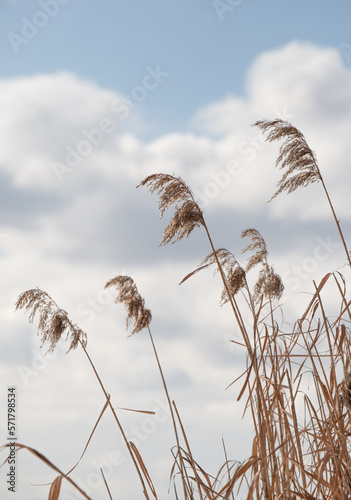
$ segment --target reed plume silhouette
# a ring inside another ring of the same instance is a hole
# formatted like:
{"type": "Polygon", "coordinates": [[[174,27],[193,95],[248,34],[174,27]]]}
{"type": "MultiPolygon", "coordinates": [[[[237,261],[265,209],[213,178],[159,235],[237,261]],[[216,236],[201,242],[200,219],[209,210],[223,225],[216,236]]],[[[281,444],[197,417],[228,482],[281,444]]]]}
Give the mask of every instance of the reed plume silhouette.
{"type": "Polygon", "coordinates": [[[170,222],[164,231],[162,240],[160,245],[163,246],[171,242],[173,243],[180,240],[185,236],[188,237],[195,228],[204,225],[203,214],[190,189],[182,179],[173,175],[163,174],[154,174],[145,178],[137,187],[143,186],[147,186],[151,193],[156,192],[159,196],[159,207],[161,219],[166,210],[175,205],[175,212],[170,222]]]}
{"type": "Polygon", "coordinates": [[[86,348],[87,340],[87,334],[83,331],[75,324],[70,320],[66,311],[58,307],[56,303],[46,292],[36,288],[23,292],[19,297],[15,306],[16,310],[24,308],[27,311],[31,311],[29,317],[29,322],[33,323],[35,316],[39,315],[38,330],[38,334],[41,338],[42,346],[48,342],[50,352],[54,350],[57,344],[66,332],[66,340],[70,337],[70,343],[68,351],[72,349],[76,349],[79,344],[86,348]]]}
{"type": "Polygon", "coordinates": [[[343,233],[326,185],[323,178],[317,162],[316,156],[309,146],[303,134],[288,122],[280,119],[269,120],[268,119],[256,121],[253,125],[259,127],[266,136],[266,141],[272,142],[278,140],[283,139],[283,143],[280,147],[276,165],[281,169],[286,169],[282,177],[278,183],[278,189],[269,201],[270,201],[284,191],[291,193],[300,187],[304,187],[315,182],[321,182],[325,194],[335,222],[337,226],[338,232],[344,248],[348,263],[351,268],[351,260],[350,251],[347,246],[343,233]]]}
{"type": "Polygon", "coordinates": [[[127,310],[126,325],[127,330],[131,322],[133,322],[133,329],[131,335],[139,332],[143,329],[148,327],[152,318],[151,310],[145,308],[145,302],[139,293],[133,279],[128,276],[117,276],[106,282],[105,289],[114,286],[118,293],[114,303],[123,303],[127,310]]]}

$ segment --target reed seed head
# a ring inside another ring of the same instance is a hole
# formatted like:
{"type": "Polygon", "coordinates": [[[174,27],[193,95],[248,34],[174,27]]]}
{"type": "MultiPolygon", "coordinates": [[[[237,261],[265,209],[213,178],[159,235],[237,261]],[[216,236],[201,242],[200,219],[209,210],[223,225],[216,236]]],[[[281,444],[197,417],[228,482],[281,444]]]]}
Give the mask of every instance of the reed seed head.
{"type": "Polygon", "coordinates": [[[351,410],[351,373],[347,373],[343,380],[341,384],[341,398],[342,402],[347,409],[348,407],[348,410],[351,410]]]}
{"type": "Polygon", "coordinates": [[[263,295],[266,299],[274,299],[279,300],[282,295],[284,290],[284,286],[281,278],[274,270],[272,266],[265,265],[261,270],[258,278],[254,288],[254,299],[257,300],[263,295]]]}
{"type": "Polygon", "coordinates": [[[127,310],[126,325],[127,330],[131,323],[133,323],[133,329],[131,335],[137,333],[143,329],[148,327],[152,318],[151,311],[145,308],[145,301],[140,295],[134,282],[133,279],[127,276],[117,276],[106,283],[105,288],[115,286],[117,290],[118,294],[115,300],[115,303],[122,303],[127,310]]]}
{"type": "Polygon", "coordinates": [[[39,315],[38,334],[41,338],[41,346],[48,342],[49,346],[48,352],[53,351],[64,333],[66,333],[66,340],[70,337],[70,345],[68,351],[77,347],[80,342],[83,347],[86,347],[87,341],[87,336],[85,332],[80,329],[77,325],[71,322],[66,311],[60,309],[54,301],[46,292],[37,288],[25,291],[19,297],[16,303],[16,310],[24,308],[27,311],[31,311],[29,317],[29,322],[32,323],[36,315],[39,315]]]}
{"type": "Polygon", "coordinates": [[[249,251],[253,251],[255,252],[250,258],[246,267],[246,272],[247,272],[257,265],[262,263],[262,269],[260,270],[258,278],[254,288],[254,299],[258,300],[262,295],[269,299],[280,299],[284,290],[284,286],[280,276],[276,273],[272,267],[268,265],[267,259],[268,255],[266,244],[264,239],[257,229],[251,228],[242,231],[242,237],[251,237],[252,243],[243,249],[243,253],[249,251]]]}
{"type": "MultiPolygon", "coordinates": [[[[203,260],[202,264],[207,265],[215,264],[216,266],[214,273],[215,274],[219,271],[216,260],[216,256],[224,272],[228,289],[232,297],[238,293],[240,289],[246,286],[246,275],[245,270],[241,267],[233,254],[225,248],[221,248],[211,253],[203,260]]],[[[228,294],[225,287],[222,289],[220,304],[223,305],[229,301],[228,294]]]]}
{"type": "MultiPolygon", "coordinates": [[[[239,290],[246,286],[246,275],[245,271],[241,266],[237,265],[229,269],[227,273],[226,279],[228,288],[231,295],[233,298],[239,291],[239,290]]],[[[229,301],[228,295],[224,287],[221,296],[221,304],[223,305],[229,301]]]]}
{"type": "Polygon", "coordinates": [[[253,228],[249,228],[242,231],[241,238],[250,237],[252,242],[242,250],[242,253],[249,251],[255,252],[250,258],[246,267],[246,272],[250,271],[254,267],[259,264],[267,262],[267,256],[268,254],[265,241],[264,239],[257,229],[253,228]]]}
{"type": "Polygon", "coordinates": [[[195,227],[204,226],[203,214],[200,208],[196,202],[190,189],[182,179],[178,177],[166,174],[154,174],[145,178],[137,187],[142,186],[147,186],[151,193],[156,192],[159,196],[159,205],[161,219],[166,210],[175,204],[175,212],[173,217],[164,231],[161,246],[167,245],[165,244],[178,241],[185,236],[188,237],[195,227]]]}
{"type": "MultiPolygon", "coordinates": [[[[224,248],[220,248],[212,252],[203,259],[199,267],[194,271],[188,274],[182,281],[182,283],[201,270],[215,264],[214,276],[219,270],[217,261],[217,259],[226,277],[227,285],[231,296],[234,296],[242,287],[246,286],[246,274],[243,268],[240,266],[235,257],[231,252],[224,248]]],[[[229,299],[226,289],[224,288],[221,294],[221,305],[225,304],[229,299]]]]}
{"type": "Polygon", "coordinates": [[[283,139],[284,141],[280,148],[276,164],[281,169],[286,169],[282,177],[277,184],[278,189],[269,201],[275,198],[279,194],[284,191],[290,193],[294,191],[299,187],[304,187],[310,184],[321,180],[321,176],[315,155],[308,145],[307,141],[302,133],[288,122],[280,119],[272,120],[261,120],[254,123],[254,126],[258,126],[266,136],[266,141],[272,142],[278,140],[283,139]]]}

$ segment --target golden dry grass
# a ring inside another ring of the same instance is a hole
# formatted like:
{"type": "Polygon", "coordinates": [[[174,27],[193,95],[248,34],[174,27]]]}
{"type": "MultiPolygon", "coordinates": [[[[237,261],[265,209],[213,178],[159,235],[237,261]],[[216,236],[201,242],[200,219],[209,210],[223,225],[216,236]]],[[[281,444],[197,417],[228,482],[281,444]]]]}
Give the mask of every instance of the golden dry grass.
{"type": "MultiPolygon", "coordinates": [[[[205,268],[213,266],[224,284],[220,302],[231,308],[242,337],[243,356],[246,360],[246,370],[234,383],[241,383],[238,400],[245,400],[245,414],[251,416],[254,435],[247,459],[239,465],[228,458],[224,446],[225,462],[218,472],[210,474],[201,468],[201,460],[194,457],[177,406],[170,396],[150,328],[151,314],[131,277],[120,276],[113,277],[105,286],[116,286],[116,301],[127,308],[127,327],[133,326],[132,334],[147,328],[171,413],[176,446],[173,450],[174,462],[171,472],[175,498],[209,500],[236,498],[238,491],[245,491],[247,499],[300,499],[312,500],[329,499],[342,500],[351,498],[351,338],[350,333],[351,313],[345,278],[338,273],[327,273],[319,284],[314,283],[314,294],[306,308],[288,331],[280,331],[276,315],[283,290],[283,281],[268,262],[268,253],[264,239],[255,228],[243,230],[242,237],[252,239],[242,252],[252,252],[246,266],[242,266],[232,252],[222,247],[216,250],[203,214],[190,189],[181,178],[167,174],[152,174],[139,184],[158,194],[161,217],[169,208],[174,208],[174,214],[164,232],[161,246],[188,237],[195,228],[203,228],[208,238],[210,252],[196,269],[184,276],[183,283],[205,268]],[[330,289],[339,299],[339,311],[330,311],[325,296],[330,289]],[[258,269],[258,277],[252,290],[246,276],[254,268],[258,269]],[[239,307],[238,295],[245,299],[239,307]],[[253,320],[245,321],[249,314],[253,320]]],[[[91,439],[103,413],[109,407],[122,434],[140,482],[142,495],[147,499],[158,498],[157,489],[152,481],[150,472],[133,442],[128,441],[107,393],[87,350],[85,333],[81,331],[44,291],[36,289],[22,293],[15,307],[30,311],[30,322],[39,314],[38,332],[43,343],[49,342],[49,349],[53,350],[63,333],[70,342],[69,350],[80,345],[104,394],[106,402],[87,444],[91,439]]],[[[350,265],[349,252],[315,156],[302,133],[289,123],[281,120],[264,120],[255,123],[266,135],[268,141],[283,140],[276,164],[284,171],[273,199],[284,191],[290,192],[314,182],[321,182],[330,207],[350,265]]],[[[89,498],[69,477],[70,472],[65,474],[39,453],[19,443],[16,447],[27,449],[59,474],[50,487],[49,500],[59,499],[62,479],[68,480],[85,498],[89,498]]],[[[110,498],[114,495],[105,484],[110,498]]]]}

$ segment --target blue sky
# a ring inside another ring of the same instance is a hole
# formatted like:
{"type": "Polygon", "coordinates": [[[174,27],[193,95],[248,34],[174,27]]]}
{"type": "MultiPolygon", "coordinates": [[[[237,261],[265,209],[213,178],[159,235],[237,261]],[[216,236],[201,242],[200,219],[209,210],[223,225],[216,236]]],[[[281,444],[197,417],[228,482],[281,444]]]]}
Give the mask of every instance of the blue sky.
{"type": "MultiPolygon", "coordinates": [[[[265,237],[272,265],[283,276],[285,319],[297,317],[316,282],[333,269],[344,271],[345,257],[319,184],[269,202],[281,173],[274,168],[278,146],[266,143],[252,123],[267,116],[286,118],[303,131],[317,158],[347,238],[351,231],[349,184],[351,148],[349,136],[351,117],[351,2],[312,1],[204,0],[122,0],[97,2],[90,0],[9,0],[0,3],[0,357],[1,401],[5,401],[7,385],[17,385],[20,403],[18,418],[20,440],[45,454],[66,471],[80,455],[104,402],[81,352],[44,357],[36,331],[22,312],[14,313],[14,304],[20,292],[37,286],[47,291],[88,335],[88,349],[117,406],[153,410],[162,407],[162,389],[147,337],[142,333],[128,340],[124,328],[124,312],[103,285],[118,273],[132,275],[153,314],[152,330],[172,396],[180,409],[198,461],[215,476],[223,462],[221,438],[224,434],[229,457],[241,461],[251,453],[251,419],[242,420],[243,406],[236,401],[240,386],[224,390],[242,371],[246,357],[229,342],[239,334],[226,307],[219,307],[221,284],[210,272],[199,273],[180,287],[178,283],[210,252],[207,239],[200,229],[175,245],[159,248],[165,221],[159,219],[156,196],[134,187],[146,176],[159,171],[182,176],[189,184],[205,214],[216,248],[228,247],[244,265],[242,229],[255,226],[265,237]]],[[[122,413],[123,423],[132,436],[134,426],[155,430],[144,435],[139,447],[162,498],[166,499],[173,441],[170,421],[150,422],[147,417],[122,413]]],[[[111,453],[122,448],[111,420],[105,415],[83,461],[73,474],[97,500],[106,498],[103,484],[93,485],[97,464],[111,463],[111,453]]],[[[46,493],[30,485],[51,482],[55,476],[24,453],[19,464],[20,499],[29,500],[44,498],[46,493]]],[[[139,498],[138,485],[126,458],[108,477],[111,489],[127,500],[139,498]]],[[[0,497],[6,498],[4,476],[0,474],[0,497]]],[[[0,427],[0,443],[6,438],[0,427]]]]}
{"type": "Polygon", "coordinates": [[[18,44],[19,53],[15,54],[8,38],[9,31],[20,35],[24,25],[23,16],[31,22],[41,8],[37,1],[12,0],[2,4],[1,10],[0,31],[3,42],[0,49],[1,73],[4,77],[22,76],[68,70],[105,88],[127,93],[140,81],[146,66],[160,64],[171,76],[164,87],[145,104],[145,114],[157,132],[186,129],[189,118],[200,106],[219,99],[230,93],[245,94],[246,73],[255,58],[264,51],[279,47],[295,39],[338,48],[342,42],[351,44],[350,26],[351,6],[348,2],[308,1],[283,2],[279,1],[260,2],[249,0],[230,2],[172,0],[134,1],[114,1],[72,0],[59,7],[57,14],[26,44],[18,44]]]}

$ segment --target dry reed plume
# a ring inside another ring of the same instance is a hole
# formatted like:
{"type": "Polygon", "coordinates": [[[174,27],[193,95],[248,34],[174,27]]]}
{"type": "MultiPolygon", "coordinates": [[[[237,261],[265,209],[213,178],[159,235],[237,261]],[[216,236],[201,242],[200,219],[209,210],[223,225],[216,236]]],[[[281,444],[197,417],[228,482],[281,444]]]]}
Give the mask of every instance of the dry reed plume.
{"type": "Polygon", "coordinates": [[[262,267],[259,273],[258,279],[254,288],[254,298],[258,301],[262,296],[268,299],[280,299],[284,290],[284,286],[280,276],[274,271],[273,267],[268,264],[267,260],[268,254],[265,241],[259,231],[253,228],[249,228],[241,232],[243,237],[250,237],[253,242],[243,249],[243,253],[249,251],[255,252],[250,258],[246,267],[246,272],[248,272],[257,265],[261,263],[262,267]]]}
{"type": "Polygon", "coordinates": [[[173,243],[180,240],[185,236],[188,237],[193,230],[197,227],[204,225],[203,214],[197,203],[195,201],[191,190],[181,178],[165,174],[154,174],[145,178],[138,186],[147,186],[151,193],[156,192],[159,196],[159,202],[160,216],[162,218],[166,210],[175,205],[175,212],[173,217],[164,231],[161,247],[173,241],[173,243]]]}
{"type": "Polygon", "coordinates": [[[31,311],[29,317],[29,322],[33,323],[35,316],[39,314],[38,330],[38,334],[41,338],[42,345],[49,342],[49,351],[53,351],[65,332],[66,334],[66,340],[70,337],[70,345],[68,351],[77,348],[80,342],[82,346],[86,347],[87,341],[87,335],[75,324],[71,322],[66,311],[60,309],[51,297],[46,292],[36,288],[23,292],[19,297],[16,303],[16,310],[24,308],[27,311],[31,311]]]}
{"type": "Polygon", "coordinates": [[[254,123],[254,126],[258,126],[266,135],[266,140],[270,142],[283,139],[284,141],[280,148],[276,164],[281,169],[287,169],[278,183],[278,188],[276,192],[272,197],[270,201],[283,191],[290,193],[294,191],[299,187],[303,187],[320,180],[335,222],[337,226],[338,232],[344,248],[348,262],[351,268],[351,257],[341,227],[328,191],[320,170],[318,166],[316,156],[310,148],[303,134],[288,122],[280,119],[272,120],[261,120],[254,123]]]}
{"type": "Polygon", "coordinates": [[[294,191],[299,187],[304,187],[312,183],[320,181],[322,179],[315,155],[308,145],[304,136],[299,130],[286,121],[279,119],[273,120],[263,120],[257,121],[254,125],[259,127],[266,136],[266,140],[270,142],[283,139],[284,141],[280,148],[276,164],[281,169],[286,169],[282,177],[278,183],[278,189],[271,199],[275,198],[279,194],[284,191],[290,193],[294,191]]]}
{"type": "Polygon", "coordinates": [[[145,308],[145,301],[140,295],[134,282],[129,276],[117,276],[106,283],[105,288],[114,286],[117,290],[118,294],[115,300],[116,303],[123,303],[127,309],[126,326],[127,330],[132,321],[134,326],[131,335],[139,332],[143,329],[148,327],[152,318],[151,311],[145,308]]]}

